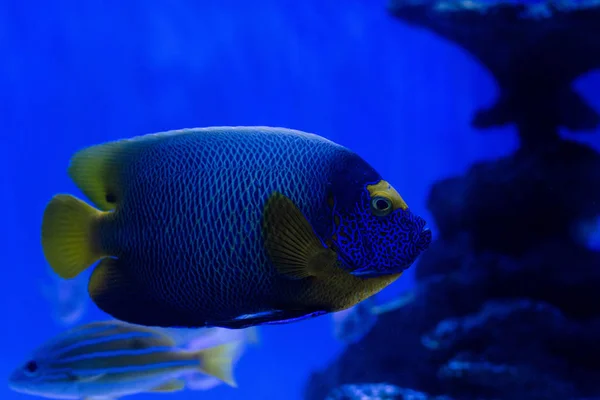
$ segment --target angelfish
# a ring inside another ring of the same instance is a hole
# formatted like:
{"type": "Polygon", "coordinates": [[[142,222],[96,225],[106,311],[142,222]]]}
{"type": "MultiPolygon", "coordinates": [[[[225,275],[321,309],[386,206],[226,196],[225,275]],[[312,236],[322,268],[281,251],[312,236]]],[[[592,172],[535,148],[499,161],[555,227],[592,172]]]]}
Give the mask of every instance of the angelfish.
{"type": "Polygon", "coordinates": [[[191,327],[214,326],[240,328],[261,324],[290,322],[345,309],[376,293],[397,279],[431,243],[431,235],[423,219],[413,214],[397,191],[357,154],[321,136],[283,128],[255,127],[212,127],[164,132],[101,144],[81,150],[72,157],[68,172],[72,179],[95,207],[69,194],[57,194],[46,207],[42,225],[42,245],[47,261],[62,278],[73,278],[97,261],[88,285],[89,294],[97,306],[115,318],[140,325],[168,327],[191,327]]]}

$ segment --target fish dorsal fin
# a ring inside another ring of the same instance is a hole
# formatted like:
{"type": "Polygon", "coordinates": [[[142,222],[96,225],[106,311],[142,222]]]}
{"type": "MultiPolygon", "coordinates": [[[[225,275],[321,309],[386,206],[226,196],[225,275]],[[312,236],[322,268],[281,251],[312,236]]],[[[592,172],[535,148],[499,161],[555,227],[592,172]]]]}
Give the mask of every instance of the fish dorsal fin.
{"type": "Polygon", "coordinates": [[[121,141],[92,146],[79,151],[71,159],[68,171],[69,175],[78,187],[90,200],[93,204],[101,210],[106,211],[114,210],[118,201],[121,193],[118,179],[120,167],[120,163],[119,156],[125,144],[121,141]]]}
{"type": "Polygon", "coordinates": [[[179,379],[176,379],[169,381],[149,391],[151,392],[164,393],[174,392],[179,391],[184,389],[185,385],[185,381],[179,379]]]}
{"type": "Polygon", "coordinates": [[[91,201],[95,206],[104,211],[114,210],[122,195],[120,177],[121,172],[126,165],[136,158],[140,150],[168,138],[183,135],[191,135],[199,133],[199,129],[183,129],[142,135],[131,138],[108,142],[88,147],[77,152],[71,159],[69,169],[69,175],[79,188],[91,201]]]}
{"type": "Polygon", "coordinates": [[[293,279],[302,279],[313,276],[318,276],[328,269],[334,266],[337,260],[337,254],[332,250],[324,246],[306,218],[291,199],[280,193],[274,192],[267,201],[264,209],[262,229],[266,248],[271,260],[279,272],[283,275],[293,279]]]}
{"type": "Polygon", "coordinates": [[[107,328],[107,334],[126,333],[142,333],[151,334],[153,338],[161,341],[161,345],[167,347],[174,347],[176,344],[172,336],[168,332],[163,330],[141,325],[138,325],[115,319],[108,320],[96,321],[86,325],[91,328],[98,327],[103,327],[107,328]]]}

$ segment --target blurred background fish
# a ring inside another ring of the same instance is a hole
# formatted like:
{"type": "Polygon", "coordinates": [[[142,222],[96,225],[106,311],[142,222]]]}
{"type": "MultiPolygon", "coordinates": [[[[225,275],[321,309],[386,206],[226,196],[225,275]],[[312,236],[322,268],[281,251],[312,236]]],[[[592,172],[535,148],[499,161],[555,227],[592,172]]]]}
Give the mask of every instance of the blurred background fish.
{"type": "Polygon", "coordinates": [[[395,310],[413,301],[415,297],[414,291],[408,291],[395,298],[386,302],[379,303],[376,295],[369,298],[348,309],[338,312],[332,314],[333,334],[336,339],[347,344],[355,343],[364,337],[373,327],[377,321],[379,315],[395,310]]]}
{"type": "MultiPolygon", "coordinates": [[[[234,330],[223,328],[205,328],[189,329],[163,328],[162,330],[173,338],[177,347],[182,347],[189,351],[198,351],[229,343],[237,343],[236,351],[232,355],[232,360],[234,367],[246,350],[249,345],[258,345],[260,340],[258,327],[251,327],[246,329],[234,330]]],[[[187,388],[193,390],[206,390],[211,389],[223,383],[223,381],[211,376],[198,372],[193,371],[184,376],[187,388]]]]}
{"type": "Polygon", "coordinates": [[[58,326],[65,327],[70,327],[80,322],[87,311],[90,302],[87,289],[87,281],[89,278],[89,274],[83,274],[71,280],[64,280],[59,277],[47,266],[44,279],[40,281],[40,289],[43,296],[46,300],[46,304],[50,307],[53,320],[58,326]]]}
{"type": "Polygon", "coordinates": [[[236,384],[233,374],[233,356],[238,353],[238,342],[224,344],[198,350],[189,350],[178,347],[175,340],[163,331],[124,323],[120,321],[103,321],[88,324],[71,329],[50,340],[35,351],[30,359],[15,369],[9,379],[9,387],[15,391],[50,398],[70,399],[109,398],[113,399],[126,395],[148,392],[172,392],[182,390],[186,382],[180,378],[189,372],[201,372],[217,378],[235,388],[236,384]]]}

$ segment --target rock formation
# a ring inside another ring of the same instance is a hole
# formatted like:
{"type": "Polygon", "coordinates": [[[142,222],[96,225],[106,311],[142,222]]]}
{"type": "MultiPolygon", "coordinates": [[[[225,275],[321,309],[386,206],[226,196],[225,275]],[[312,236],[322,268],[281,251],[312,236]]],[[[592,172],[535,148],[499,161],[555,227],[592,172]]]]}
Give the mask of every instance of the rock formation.
{"type": "Polygon", "coordinates": [[[322,400],[342,385],[378,382],[453,399],[567,400],[600,398],[600,253],[585,245],[586,226],[600,215],[600,154],[584,144],[562,139],[558,129],[562,127],[581,134],[599,126],[600,117],[570,86],[575,78],[600,66],[600,1],[548,1],[525,4],[509,2],[392,0],[390,14],[403,22],[426,28],[470,51],[494,76],[501,91],[494,107],[476,113],[472,124],[480,129],[514,123],[522,145],[514,154],[498,160],[477,163],[463,176],[449,178],[433,184],[427,204],[437,225],[436,240],[418,263],[415,301],[380,318],[369,334],[348,348],[331,366],[312,376],[305,391],[307,400],[322,400]]]}

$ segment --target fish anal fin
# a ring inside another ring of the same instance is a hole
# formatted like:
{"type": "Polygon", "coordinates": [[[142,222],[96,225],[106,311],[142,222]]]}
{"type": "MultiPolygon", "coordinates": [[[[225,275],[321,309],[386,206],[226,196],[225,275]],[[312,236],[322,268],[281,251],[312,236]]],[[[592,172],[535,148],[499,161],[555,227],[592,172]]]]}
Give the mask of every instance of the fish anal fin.
{"type": "Polygon", "coordinates": [[[197,318],[183,313],[166,305],[155,298],[152,293],[147,291],[127,273],[127,267],[120,264],[120,260],[112,258],[106,258],[99,263],[92,273],[88,285],[88,292],[94,303],[102,310],[114,318],[128,323],[147,326],[170,327],[195,327],[204,326],[204,323],[197,325],[193,324],[197,318]]]}
{"type": "Polygon", "coordinates": [[[79,151],[71,158],[68,170],[68,174],[78,187],[90,200],[95,206],[104,211],[114,210],[120,198],[122,192],[119,186],[119,175],[121,167],[120,160],[120,155],[124,142],[122,141],[115,141],[88,147],[79,151]]]}
{"type": "Polygon", "coordinates": [[[303,279],[324,274],[328,267],[335,264],[337,257],[334,251],[325,247],[300,209],[287,196],[275,191],[269,198],[264,206],[262,229],[266,249],[273,264],[282,275],[292,279],[303,279]]]}

